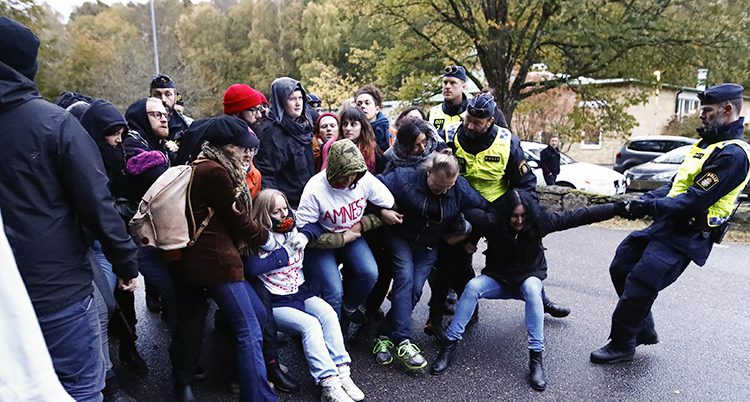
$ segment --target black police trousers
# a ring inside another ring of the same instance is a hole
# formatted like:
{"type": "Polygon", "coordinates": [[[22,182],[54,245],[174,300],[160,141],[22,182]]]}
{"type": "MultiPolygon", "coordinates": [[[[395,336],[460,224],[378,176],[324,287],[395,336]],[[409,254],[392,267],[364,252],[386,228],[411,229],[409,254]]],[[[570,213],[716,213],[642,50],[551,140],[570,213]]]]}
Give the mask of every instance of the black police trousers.
{"type": "Polygon", "coordinates": [[[659,292],[674,282],[684,271],[690,262],[690,258],[666,245],[660,241],[641,236],[631,234],[619,245],[610,267],[610,275],[619,300],[612,316],[612,323],[610,339],[614,342],[627,347],[635,347],[635,338],[638,333],[646,329],[653,329],[654,325],[651,308],[659,292]]]}

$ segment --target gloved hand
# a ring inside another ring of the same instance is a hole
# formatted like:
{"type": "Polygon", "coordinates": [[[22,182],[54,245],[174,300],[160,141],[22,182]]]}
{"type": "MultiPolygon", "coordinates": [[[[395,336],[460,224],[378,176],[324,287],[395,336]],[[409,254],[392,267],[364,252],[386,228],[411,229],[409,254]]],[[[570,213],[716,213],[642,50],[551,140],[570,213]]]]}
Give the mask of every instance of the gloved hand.
{"type": "Polygon", "coordinates": [[[298,232],[288,238],[284,245],[295,252],[299,252],[305,248],[309,240],[306,235],[298,232]]]}
{"type": "Polygon", "coordinates": [[[635,220],[636,218],[632,216],[628,209],[630,202],[626,201],[619,201],[614,203],[614,212],[616,216],[630,220],[635,220]]]}
{"type": "Polygon", "coordinates": [[[631,216],[635,219],[639,219],[644,217],[653,213],[653,201],[634,200],[629,203],[628,210],[631,216]]]}

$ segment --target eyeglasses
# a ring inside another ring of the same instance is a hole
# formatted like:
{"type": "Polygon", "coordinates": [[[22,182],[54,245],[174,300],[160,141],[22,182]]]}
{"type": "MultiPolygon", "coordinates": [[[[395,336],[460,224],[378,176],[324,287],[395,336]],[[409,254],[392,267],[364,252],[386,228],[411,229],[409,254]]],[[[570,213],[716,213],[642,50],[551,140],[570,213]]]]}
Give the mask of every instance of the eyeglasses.
{"type": "Polygon", "coordinates": [[[258,106],[251,108],[248,109],[246,110],[252,113],[262,113],[263,109],[263,107],[261,106],[258,106]]]}
{"type": "Polygon", "coordinates": [[[444,70],[446,74],[455,74],[459,72],[459,67],[455,65],[449,65],[451,66],[447,66],[444,70]]]}
{"type": "Polygon", "coordinates": [[[172,81],[171,77],[167,75],[163,74],[159,74],[152,77],[152,82],[158,85],[165,85],[172,81]]]}
{"type": "Polygon", "coordinates": [[[168,120],[170,116],[170,114],[159,111],[151,111],[146,114],[158,120],[160,120],[163,118],[162,117],[168,120]]]}

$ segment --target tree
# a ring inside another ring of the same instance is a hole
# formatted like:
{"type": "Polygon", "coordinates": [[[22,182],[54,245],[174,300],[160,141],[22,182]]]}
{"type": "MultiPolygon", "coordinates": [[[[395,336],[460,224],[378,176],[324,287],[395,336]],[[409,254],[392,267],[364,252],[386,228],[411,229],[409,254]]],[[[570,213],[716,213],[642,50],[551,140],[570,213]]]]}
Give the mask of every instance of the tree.
{"type": "Polygon", "coordinates": [[[360,0],[361,8],[368,13],[405,28],[424,45],[442,54],[446,62],[467,65],[470,78],[480,87],[484,86],[484,81],[471,72],[475,66],[481,67],[488,84],[494,91],[500,107],[510,120],[520,100],[566,84],[578,77],[611,75],[640,78],[652,73],[655,63],[665,59],[664,55],[692,51],[695,46],[709,47],[731,39],[741,26],[718,24],[713,17],[720,15],[734,23],[737,17],[727,12],[732,6],[728,0],[712,2],[711,8],[683,0],[632,0],[628,1],[590,0],[563,1],[559,0],[495,1],[463,0],[386,0],[370,1],[360,0]],[[543,61],[560,74],[544,81],[527,81],[532,65],[543,61]],[[659,56],[647,59],[646,55],[659,56]]]}

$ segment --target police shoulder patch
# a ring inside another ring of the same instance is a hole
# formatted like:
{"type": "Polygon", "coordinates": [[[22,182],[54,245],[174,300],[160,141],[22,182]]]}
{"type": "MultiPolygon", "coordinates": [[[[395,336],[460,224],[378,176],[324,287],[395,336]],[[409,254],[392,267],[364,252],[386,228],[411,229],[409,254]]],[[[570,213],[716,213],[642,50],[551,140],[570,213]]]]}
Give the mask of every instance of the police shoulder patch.
{"type": "Polygon", "coordinates": [[[695,180],[695,184],[706,192],[716,185],[720,181],[719,176],[712,172],[706,172],[697,179],[695,180]]]}
{"type": "Polygon", "coordinates": [[[530,170],[530,169],[526,161],[524,159],[519,165],[519,171],[521,175],[522,176],[527,174],[530,170]]]}

